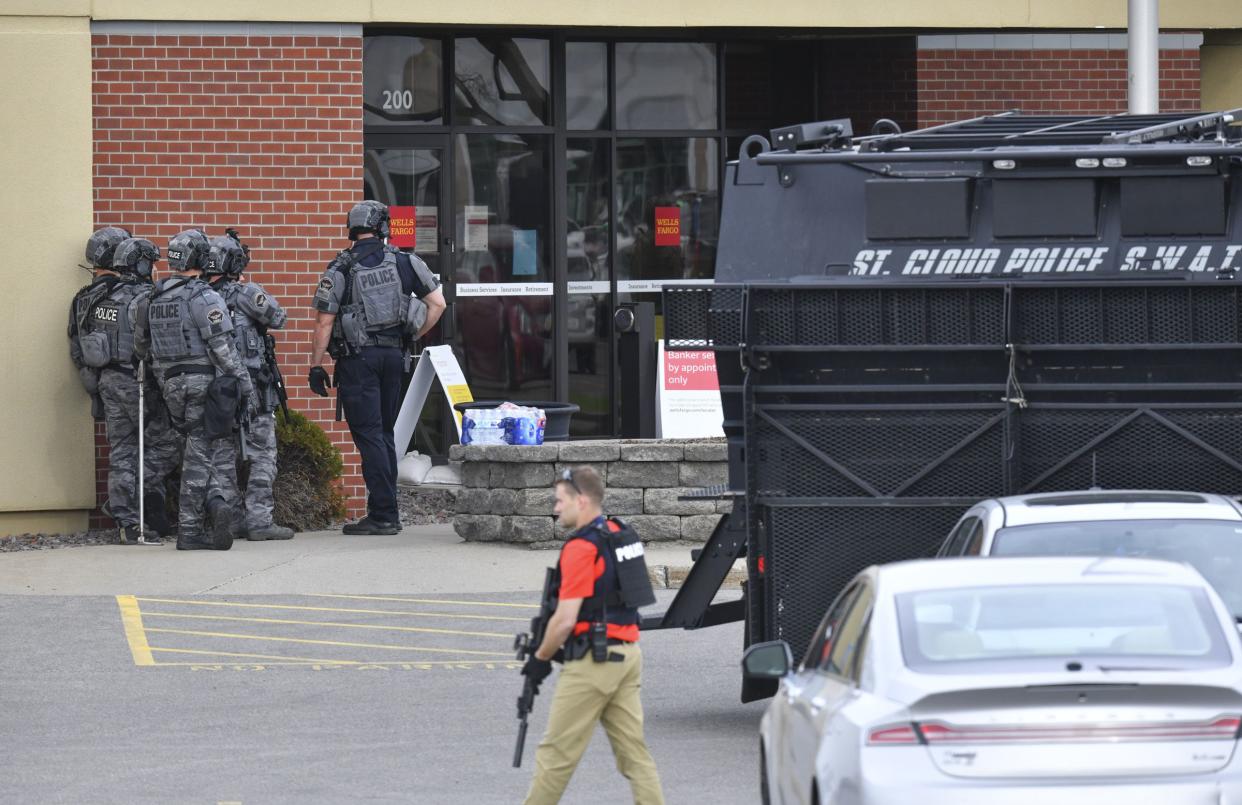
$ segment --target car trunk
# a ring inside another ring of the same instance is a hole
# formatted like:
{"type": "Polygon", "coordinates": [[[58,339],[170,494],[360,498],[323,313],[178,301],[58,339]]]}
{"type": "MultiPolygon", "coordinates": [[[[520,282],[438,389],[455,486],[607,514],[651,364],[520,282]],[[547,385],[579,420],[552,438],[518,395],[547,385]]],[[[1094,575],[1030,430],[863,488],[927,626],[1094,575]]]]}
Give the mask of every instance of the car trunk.
{"type": "Polygon", "coordinates": [[[910,708],[912,718],[933,762],[944,774],[966,778],[1095,777],[1146,777],[1208,773],[1224,767],[1233,755],[1242,718],[1242,697],[1231,689],[1196,685],[1154,684],[1078,684],[962,691],[929,695],[910,708]]]}

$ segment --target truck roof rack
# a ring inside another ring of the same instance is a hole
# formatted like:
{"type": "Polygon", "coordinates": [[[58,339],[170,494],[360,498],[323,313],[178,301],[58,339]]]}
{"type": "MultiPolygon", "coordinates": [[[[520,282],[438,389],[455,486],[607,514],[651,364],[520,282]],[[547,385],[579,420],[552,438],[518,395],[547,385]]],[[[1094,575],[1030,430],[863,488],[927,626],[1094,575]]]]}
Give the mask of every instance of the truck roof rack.
{"type": "Polygon", "coordinates": [[[1183,113],[1144,115],[1119,114],[1102,116],[1038,116],[1012,111],[907,132],[855,137],[853,141],[860,151],[933,150],[1043,146],[1117,145],[1169,142],[1228,143],[1242,141],[1242,130],[1230,125],[1236,120],[1242,120],[1242,110],[1233,110],[1188,116],[1183,113]]]}

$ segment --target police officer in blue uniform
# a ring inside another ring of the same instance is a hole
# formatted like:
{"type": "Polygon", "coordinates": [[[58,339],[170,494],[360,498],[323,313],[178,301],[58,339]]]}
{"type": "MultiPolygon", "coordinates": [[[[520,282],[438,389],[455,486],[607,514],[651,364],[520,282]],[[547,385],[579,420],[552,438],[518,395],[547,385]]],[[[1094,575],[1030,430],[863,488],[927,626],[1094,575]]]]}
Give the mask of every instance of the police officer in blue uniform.
{"type": "Polygon", "coordinates": [[[310,357],[309,386],[317,394],[327,397],[331,381],[321,363],[326,352],[335,359],[337,394],[361,461],[368,496],[366,517],[343,527],[344,534],[396,534],[401,530],[397,502],[397,458],[393,432],[400,407],[406,348],[434,326],[445,309],[444,297],[433,275],[422,260],[385,244],[389,233],[389,213],[385,204],[368,200],[352,207],[346,223],[353,246],[337,255],[321,278],[313,302],[317,316],[310,357]]]}

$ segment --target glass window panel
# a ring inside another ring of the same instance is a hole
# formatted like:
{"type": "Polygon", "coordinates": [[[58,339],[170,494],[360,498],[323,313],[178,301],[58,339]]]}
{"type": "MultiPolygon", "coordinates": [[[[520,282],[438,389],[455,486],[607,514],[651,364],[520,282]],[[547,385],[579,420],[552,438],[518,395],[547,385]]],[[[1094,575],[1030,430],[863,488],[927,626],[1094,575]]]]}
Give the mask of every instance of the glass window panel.
{"type": "Polygon", "coordinates": [[[549,400],[552,392],[553,365],[549,172],[549,137],[540,135],[492,134],[459,134],[454,137],[454,213],[456,240],[454,259],[457,296],[455,310],[458,351],[476,399],[549,400]]]}
{"type": "Polygon", "coordinates": [[[364,125],[425,123],[438,124],[443,122],[442,76],[442,44],[439,40],[410,36],[375,36],[364,38],[364,125]]]}
{"type": "Polygon", "coordinates": [[[582,408],[571,421],[571,435],[575,437],[612,436],[614,431],[609,380],[612,353],[609,338],[611,320],[610,295],[609,226],[610,144],[608,139],[571,139],[567,141],[567,220],[568,314],[565,328],[569,350],[569,382],[570,400],[582,408]]]}
{"type": "Polygon", "coordinates": [[[715,45],[708,43],[680,43],[645,42],[641,43],[617,43],[616,48],[616,129],[713,129],[718,127],[717,102],[717,73],[715,45]]]}
{"type": "MultiPolygon", "coordinates": [[[[713,277],[719,222],[719,144],[715,138],[634,138],[618,140],[614,190],[617,210],[617,274],[621,292],[648,292],[642,288],[636,290],[632,283],[639,281],[713,277]],[[675,231],[658,232],[657,217],[675,222],[675,231]]],[[[653,293],[652,300],[658,302],[659,294],[653,293]]]]}
{"type": "Polygon", "coordinates": [[[605,43],[571,42],[566,44],[566,108],[568,129],[593,130],[607,128],[608,99],[607,84],[607,49],[605,43]]]}
{"type": "Polygon", "coordinates": [[[456,125],[550,125],[550,52],[548,40],[539,39],[517,39],[496,35],[476,38],[462,38],[455,40],[453,99],[456,125]]]}
{"type": "Polygon", "coordinates": [[[387,205],[415,206],[416,220],[415,230],[417,239],[414,250],[436,274],[440,272],[440,248],[439,213],[441,173],[443,153],[439,148],[391,149],[372,149],[364,151],[364,198],[375,199],[387,205]]]}

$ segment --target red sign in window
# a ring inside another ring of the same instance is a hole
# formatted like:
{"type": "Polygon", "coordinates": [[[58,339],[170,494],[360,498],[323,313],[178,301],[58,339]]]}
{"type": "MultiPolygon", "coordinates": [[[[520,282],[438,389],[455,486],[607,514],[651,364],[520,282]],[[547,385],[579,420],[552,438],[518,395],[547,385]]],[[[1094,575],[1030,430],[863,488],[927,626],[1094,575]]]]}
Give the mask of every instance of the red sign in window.
{"type": "Polygon", "coordinates": [[[414,206],[389,206],[390,228],[389,244],[398,248],[414,248],[416,244],[415,231],[416,218],[414,206]]]}
{"type": "Polygon", "coordinates": [[[670,246],[677,247],[681,246],[681,223],[680,208],[675,206],[668,207],[656,207],[654,212],[655,222],[655,237],[654,242],[656,246],[670,246]]]}

